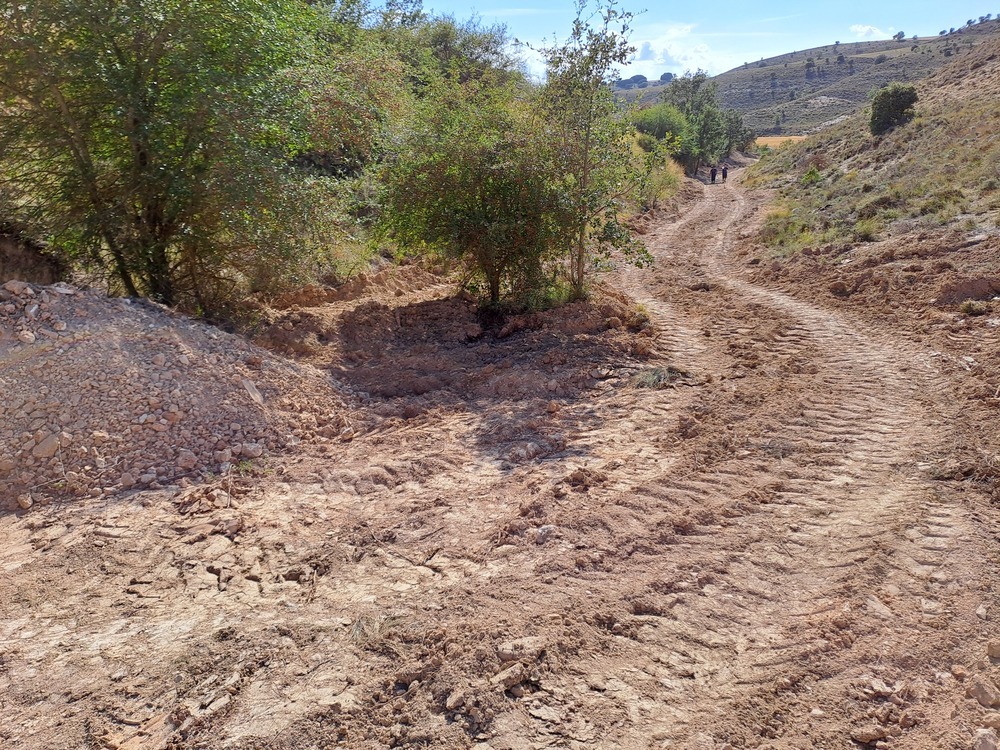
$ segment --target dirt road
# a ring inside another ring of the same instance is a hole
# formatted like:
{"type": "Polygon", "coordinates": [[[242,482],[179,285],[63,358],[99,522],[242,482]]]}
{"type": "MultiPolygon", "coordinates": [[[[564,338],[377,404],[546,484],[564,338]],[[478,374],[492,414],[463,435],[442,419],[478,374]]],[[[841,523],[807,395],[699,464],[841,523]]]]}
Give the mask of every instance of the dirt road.
{"type": "MultiPolygon", "coordinates": [[[[210,489],[142,494],[110,503],[45,508],[0,519],[0,587],[0,743],[3,747],[238,748],[384,747],[571,748],[970,748],[1000,717],[989,710],[1000,668],[986,655],[997,631],[998,511],[974,483],[951,478],[948,460],[976,426],[978,415],[960,407],[938,354],[813,302],[747,282],[731,251],[755,214],[751,200],[732,182],[694,187],[697,199],[678,221],[659,220],[646,235],[657,266],[611,279],[646,307],[658,331],[651,354],[595,364],[582,393],[542,387],[526,396],[499,388],[468,393],[446,385],[359,406],[358,436],[335,449],[290,458],[262,476],[231,479],[210,489]],[[409,405],[405,420],[377,415],[409,405]]],[[[490,372],[516,372],[533,389],[566,361],[558,341],[528,362],[503,354],[490,372]]],[[[485,343],[460,344],[496,356],[485,343]]],[[[413,339],[413,357],[428,346],[413,339]]]]}

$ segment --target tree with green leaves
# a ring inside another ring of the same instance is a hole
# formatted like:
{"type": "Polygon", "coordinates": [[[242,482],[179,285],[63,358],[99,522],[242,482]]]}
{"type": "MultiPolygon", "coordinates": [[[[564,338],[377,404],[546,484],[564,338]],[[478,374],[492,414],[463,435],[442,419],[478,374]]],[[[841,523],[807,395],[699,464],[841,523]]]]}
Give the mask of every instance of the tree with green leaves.
{"type": "Polygon", "coordinates": [[[546,61],[546,81],[540,92],[540,103],[547,129],[546,137],[551,147],[551,167],[564,206],[559,222],[568,257],[570,280],[575,296],[584,296],[589,268],[617,251],[628,261],[643,266],[652,260],[647,250],[621,222],[623,204],[648,178],[654,162],[651,157],[638,165],[630,148],[633,129],[630,112],[616,101],[611,90],[618,69],[634,51],[628,40],[632,14],[620,10],[614,0],[590,13],[585,0],[580,0],[568,40],[539,50],[546,61]]]}
{"type": "Polygon", "coordinates": [[[0,186],[13,220],[50,240],[53,248],[92,271],[107,270],[112,287],[130,295],[145,295],[169,305],[210,306],[212,292],[225,285],[252,284],[256,275],[275,275],[300,265],[302,227],[317,217],[314,200],[326,191],[323,185],[293,173],[291,157],[317,148],[335,151],[346,145],[340,119],[366,118],[370,103],[345,84],[346,76],[330,67],[319,73],[329,16],[304,0],[34,0],[30,3],[0,0],[0,186]],[[330,117],[323,100],[342,103],[340,114],[330,117]],[[322,84],[307,91],[302,82],[322,84]]]}
{"type": "Polygon", "coordinates": [[[664,101],[674,106],[683,113],[690,127],[681,147],[679,157],[688,174],[695,174],[702,164],[716,162],[726,151],[726,130],[721,110],[717,102],[715,82],[711,81],[707,73],[700,70],[693,74],[689,73],[674,78],[663,94],[664,101]]]}
{"type": "Polygon", "coordinates": [[[511,298],[522,300],[544,284],[544,265],[557,249],[557,218],[558,202],[532,112],[526,102],[527,91],[510,83],[499,83],[486,79],[456,84],[439,80],[435,91],[426,91],[409,128],[383,170],[384,190],[379,234],[395,242],[405,253],[428,251],[465,264],[472,280],[479,281],[491,307],[511,298]]]}
{"type": "Polygon", "coordinates": [[[870,120],[869,124],[870,130],[874,135],[881,135],[896,126],[905,123],[914,117],[915,113],[913,106],[918,98],[916,88],[912,85],[894,82],[876,92],[872,100],[870,120]]]}
{"type": "Polygon", "coordinates": [[[716,82],[710,80],[706,71],[699,71],[674,78],[663,94],[664,101],[674,106],[683,113],[690,127],[682,142],[679,157],[687,172],[693,176],[703,164],[716,162],[731,151],[746,148],[755,139],[755,132],[744,126],[741,114],[735,110],[722,110],[718,103],[716,82]]]}
{"type": "Polygon", "coordinates": [[[634,116],[634,123],[637,130],[661,140],[672,138],[679,141],[684,138],[689,128],[688,120],[676,106],[662,102],[637,111],[634,116]]]}

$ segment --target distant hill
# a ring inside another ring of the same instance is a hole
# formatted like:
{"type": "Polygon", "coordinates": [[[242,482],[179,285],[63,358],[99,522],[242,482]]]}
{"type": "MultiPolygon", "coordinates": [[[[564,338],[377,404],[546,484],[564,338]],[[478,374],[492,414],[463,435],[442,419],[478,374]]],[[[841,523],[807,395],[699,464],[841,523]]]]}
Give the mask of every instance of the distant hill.
{"type": "MultiPolygon", "coordinates": [[[[1000,38],[999,18],[975,23],[938,36],[829,45],[752,62],[714,77],[723,107],[740,110],[746,124],[762,135],[805,134],[834,123],[867,105],[870,91],[893,81],[916,82],[968,54],[985,41],[1000,38]]],[[[656,102],[664,86],[650,81],[646,87],[630,93],[641,102],[656,102]]]]}
{"type": "MultiPolygon", "coordinates": [[[[919,95],[914,119],[879,136],[871,135],[866,115],[860,111],[809,137],[766,154],[745,179],[745,185],[776,190],[776,198],[758,238],[783,258],[798,251],[818,253],[833,265],[853,264],[851,253],[860,253],[869,243],[888,242],[892,252],[878,263],[893,261],[893,253],[904,259],[914,243],[933,240],[957,267],[964,257],[956,252],[964,242],[941,239],[950,232],[979,242],[989,239],[994,248],[990,257],[990,278],[1000,277],[996,249],[1000,244],[1000,114],[993,93],[1000,90],[1000,35],[987,39],[915,85],[919,95]]],[[[858,262],[858,272],[872,267],[858,262]]]]}

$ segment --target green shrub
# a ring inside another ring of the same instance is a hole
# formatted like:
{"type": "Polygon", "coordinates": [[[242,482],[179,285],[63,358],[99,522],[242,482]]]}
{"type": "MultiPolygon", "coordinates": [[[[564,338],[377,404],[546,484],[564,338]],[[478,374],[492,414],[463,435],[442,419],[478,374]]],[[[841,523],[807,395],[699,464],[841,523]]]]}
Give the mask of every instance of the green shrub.
{"type": "Polygon", "coordinates": [[[810,186],[816,184],[822,180],[822,176],[816,166],[812,164],[799,181],[804,186],[810,186]]]}
{"type": "Polygon", "coordinates": [[[989,305],[984,302],[973,300],[967,300],[962,302],[959,308],[960,312],[969,316],[980,316],[986,314],[990,309],[989,305]]]}
{"type": "Polygon", "coordinates": [[[876,221],[872,219],[863,219],[855,223],[852,233],[853,241],[860,242],[871,242],[878,240],[878,231],[879,227],[876,221]]]}
{"type": "Polygon", "coordinates": [[[637,145],[645,152],[650,153],[656,150],[658,144],[655,137],[645,132],[640,132],[636,138],[637,145]]]}
{"type": "Polygon", "coordinates": [[[668,136],[681,137],[688,129],[688,122],[686,117],[676,106],[666,103],[661,103],[639,111],[634,116],[633,122],[639,132],[661,140],[668,136]]]}
{"type": "Polygon", "coordinates": [[[915,86],[898,83],[892,83],[877,92],[872,101],[870,123],[870,130],[875,135],[881,135],[896,126],[911,120],[915,115],[913,107],[918,98],[915,86]]]}

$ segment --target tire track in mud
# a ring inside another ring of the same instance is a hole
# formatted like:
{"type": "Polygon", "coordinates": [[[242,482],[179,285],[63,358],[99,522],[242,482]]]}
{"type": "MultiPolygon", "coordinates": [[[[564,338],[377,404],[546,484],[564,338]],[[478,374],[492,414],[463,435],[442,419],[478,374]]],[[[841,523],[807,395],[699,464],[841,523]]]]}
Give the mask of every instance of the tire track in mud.
{"type": "MultiPolygon", "coordinates": [[[[676,617],[647,636],[648,658],[663,665],[676,710],[652,735],[693,747],[741,747],[750,741],[809,742],[820,748],[851,745],[851,724],[870,717],[846,715],[829,725],[822,707],[844,703],[844,683],[823,686],[817,677],[844,674],[857,678],[906,661],[918,649],[914,644],[945,627],[969,635],[979,626],[957,599],[989,578],[986,566],[954,554],[960,540],[974,537],[977,530],[956,498],[935,485],[918,465],[919,455],[947,450],[950,414],[946,403],[947,383],[932,371],[929,354],[904,350],[885,338],[862,333],[837,314],[738,279],[726,261],[733,228],[745,210],[742,194],[730,186],[705,189],[705,200],[677,224],[660,230],[651,240],[658,263],[692,278],[703,277],[727,291],[723,303],[782,321],[786,329],[767,343],[768,357],[809,355],[816,372],[808,379],[789,377],[787,396],[799,398],[799,414],[776,425],[792,454],[763,466],[758,477],[713,473],[685,478],[685,501],[708,504],[754,483],[771,486],[769,501],[735,525],[688,536],[688,558],[716,568],[714,581],[671,611],[676,617]],[[864,637],[877,635],[880,664],[865,664],[864,637]],[[740,548],[737,555],[725,555],[730,541],[740,548]]],[[[693,328],[669,324],[682,317],[671,303],[674,287],[644,284],[637,273],[624,274],[625,286],[672,329],[665,343],[697,367],[705,349],[693,328]]],[[[887,743],[902,730],[888,715],[870,737],[887,743]]],[[[643,728],[621,743],[641,748],[643,728]]],[[[662,478],[676,496],[677,481],[662,478]]]]}

